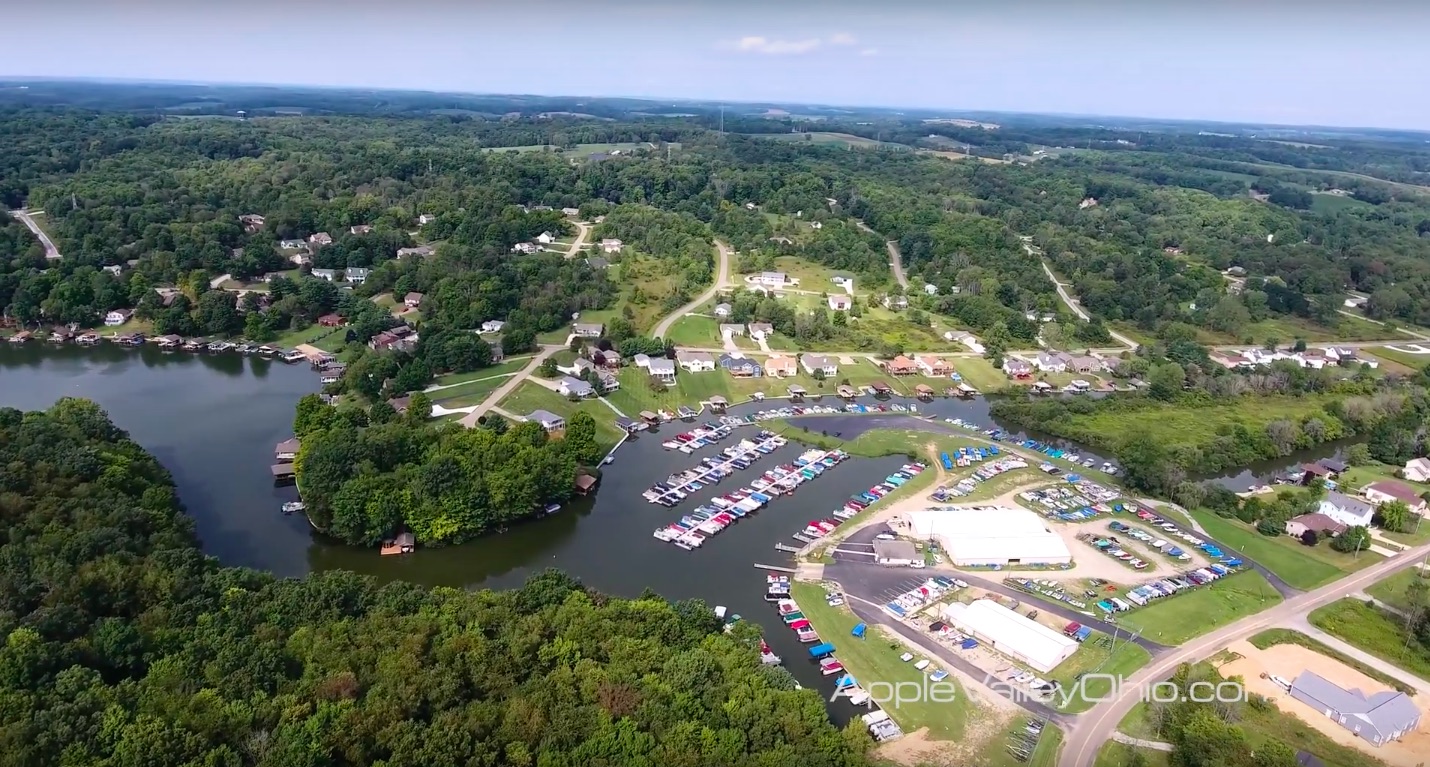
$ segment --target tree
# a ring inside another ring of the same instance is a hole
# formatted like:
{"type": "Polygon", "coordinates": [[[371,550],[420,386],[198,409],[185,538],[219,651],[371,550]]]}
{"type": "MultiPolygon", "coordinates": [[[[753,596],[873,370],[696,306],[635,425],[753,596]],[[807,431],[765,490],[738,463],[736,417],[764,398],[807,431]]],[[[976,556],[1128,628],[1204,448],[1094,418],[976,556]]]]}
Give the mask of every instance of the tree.
{"type": "Polygon", "coordinates": [[[1372,461],[1368,446],[1363,443],[1357,443],[1349,446],[1346,450],[1345,455],[1346,462],[1352,466],[1364,466],[1369,465],[1372,461]]]}
{"type": "Polygon", "coordinates": [[[1406,532],[1410,529],[1412,512],[1405,501],[1395,500],[1380,505],[1375,511],[1375,522],[1384,529],[1395,532],[1406,532]]]}
{"type": "Polygon", "coordinates": [[[408,423],[420,424],[424,423],[432,417],[432,403],[428,395],[422,392],[416,392],[410,395],[407,411],[403,416],[408,423]]]}
{"type": "Polygon", "coordinates": [[[1300,537],[1301,542],[1306,546],[1313,547],[1319,543],[1319,534],[1314,530],[1308,529],[1304,531],[1300,537]]]}
{"type": "Polygon", "coordinates": [[[1012,337],[1007,324],[1000,320],[996,322],[985,332],[983,340],[984,352],[984,357],[998,366],[1002,364],[1003,358],[1012,341],[1012,337]]]}
{"type": "Polygon", "coordinates": [[[598,465],[602,457],[602,451],[597,441],[597,433],[595,419],[588,413],[581,410],[568,419],[563,440],[567,448],[578,463],[588,466],[598,465]]]}
{"type": "Polygon", "coordinates": [[[1331,542],[1331,548],[1340,552],[1357,552],[1370,546],[1371,540],[1366,526],[1352,526],[1342,533],[1333,538],[1331,542]]]}
{"type": "Polygon", "coordinates": [[[294,432],[300,439],[305,435],[330,428],[337,417],[336,409],[324,402],[318,394],[310,394],[302,397],[297,403],[294,424],[294,432]]]}
{"type": "Polygon", "coordinates": [[[558,364],[553,357],[546,357],[538,367],[538,374],[544,378],[554,378],[559,375],[558,364]]]}
{"type": "Polygon", "coordinates": [[[1181,392],[1186,378],[1184,369],[1178,364],[1169,362],[1152,368],[1149,374],[1148,383],[1149,395],[1157,399],[1166,400],[1175,399],[1181,392]]]}

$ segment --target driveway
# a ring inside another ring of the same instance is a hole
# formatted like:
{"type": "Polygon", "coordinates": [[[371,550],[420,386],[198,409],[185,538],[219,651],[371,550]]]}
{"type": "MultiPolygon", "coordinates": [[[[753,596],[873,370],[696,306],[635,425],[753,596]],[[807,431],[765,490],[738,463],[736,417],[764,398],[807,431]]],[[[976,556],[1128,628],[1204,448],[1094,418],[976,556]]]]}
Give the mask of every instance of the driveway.
{"type": "Polygon", "coordinates": [[[651,337],[664,338],[673,324],[679,319],[713,299],[718,292],[730,288],[730,267],[731,255],[729,246],[717,239],[715,243],[718,257],[716,277],[712,286],[688,303],[674,311],[659,322],[651,333],[651,337]]]}

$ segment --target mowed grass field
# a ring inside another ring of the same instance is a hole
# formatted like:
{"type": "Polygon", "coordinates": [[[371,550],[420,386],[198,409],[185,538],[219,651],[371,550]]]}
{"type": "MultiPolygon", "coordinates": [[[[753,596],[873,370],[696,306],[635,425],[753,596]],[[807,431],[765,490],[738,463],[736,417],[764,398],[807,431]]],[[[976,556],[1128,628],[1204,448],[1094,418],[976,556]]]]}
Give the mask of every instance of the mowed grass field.
{"type": "Polygon", "coordinates": [[[1246,571],[1172,597],[1167,597],[1125,614],[1119,614],[1118,623],[1125,628],[1140,630],[1145,638],[1167,645],[1176,645],[1244,617],[1269,609],[1282,601],[1281,596],[1261,574],[1255,571],[1246,571]]]}
{"type": "Polygon", "coordinates": [[[1067,421],[1092,442],[1114,442],[1126,435],[1147,434],[1169,445],[1206,442],[1234,424],[1241,424],[1254,431],[1263,431],[1268,423],[1283,419],[1298,421],[1332,401],[1330,397],[1305,396],[1301,397],[1245,397],[1213,407],[1192,408],[1173,406],[1157,406],[1131,411],[1069,416],[1067,421]],[[1105,435],[1119,435],[1109,440],[1105,435]]]}
{"type": "Polygon", "coordinates": [[[1351,598],[1345,598],[1310,612],[1309,619],[1312,625],[1423,679],[1430,678],[1430,649],[1413,640],[1407,641],[1399,618],[1383,610],[1369,606],[1363,601],[1351,598]]]}
{"type": "Polygon", "coordinates": [[[1325,541],[1312,548],[1287,535],[1273,537],[1265,536],[1238,520],[1222,518],[1208,510],[1193,510],[1193,515],[1212,539],[1235,550],[1279,576],[1291,586],[1301,590],[1311,590],[1351,573],[1380,562],[1384,558],[1370,551],[1363,551],[1358,554],[1334,551],[1325,541]]]}

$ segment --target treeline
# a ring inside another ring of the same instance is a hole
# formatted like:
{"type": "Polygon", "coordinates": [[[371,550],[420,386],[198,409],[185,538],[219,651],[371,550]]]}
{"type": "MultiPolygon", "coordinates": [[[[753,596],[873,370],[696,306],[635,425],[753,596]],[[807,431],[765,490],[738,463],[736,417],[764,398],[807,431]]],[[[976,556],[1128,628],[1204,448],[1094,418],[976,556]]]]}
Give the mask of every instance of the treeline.
{"type": "Polygon", "coordinates": [[[757,630],[745,624],[727,635],[703,602],[669,603],[650,593],[629,601],[591,592],[571,578],[551,570],[510,591],[430,590],[400,581],[384,585],[342,570],[286,580],[252,570],[224,567],[202,553],[166,469],[114,426],[94,403],[65,399],[43,414],[0,409],[0,514],[4,534],[0,549],[0,633],[1,725],[12,740],[0,761],[6,764],[221,765],[433,765],[490,764],[563,767],[603,764],[859,767],[870,742],[859,728],[833,729],[815,692],[797,690],[788,672],[759,664],[757,630]]]}
{"type": "Polygon", "coordinates": [[[542,513],[546,505],[571,498],[578,467],[598,465],[601,457],[592,417],[583,413],[571,417],[561,438],[553,438],[538,424],[526,421],[500,433],[491,429],[466,429],[451,424],[429,425],[431,405],[421,393],[413,396],[404,415],[399,416],[387,402],[370,408],[367,426],[356,424],[313,394],[300,400],[293,430],[302,442],[295,464],[298,484],[314,524],[347,543],[370,547],[406,529],[422,544],[458,543],[542,513]]]}

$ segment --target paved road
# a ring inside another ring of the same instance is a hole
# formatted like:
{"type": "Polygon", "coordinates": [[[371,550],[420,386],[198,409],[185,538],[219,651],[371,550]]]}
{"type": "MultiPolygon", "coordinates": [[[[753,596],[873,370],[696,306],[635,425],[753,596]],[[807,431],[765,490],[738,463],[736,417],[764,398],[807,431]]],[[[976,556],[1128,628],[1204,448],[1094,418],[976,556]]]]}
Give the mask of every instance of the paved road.
{"type": "Polygon", "coordinates": [[[907,291],[909,283],[902,264],[902,257],[897,242],[893,240],[886,241],[886,247],[890,257],[890,265],[895,279],[899,285],[907,291]]]}
{"type": "Polygon", "coordinates": [[[28,211],[24,208],[10,211],[18,218],[38,237],[45,249],[47,259],[58,259],[62,257],[58,249],[49,237],[37,224],[33,219],[32,215],[43,214],[43,210],[28,211]]]}
{"type": "Polygon", "coordinates": [[[540,353],[533,357],[526,366],[490,395],[469,414],[459,421],[464,427],[473,428],[479,426],[478,419],[487,412],[494,409],[499,402],[524,381],[539,367],[542,362],[557,351],[566,347],[562,345],[549,345],[544,347],[540,353]]]}
{"type": "Polygon", "coordinates": [[[586,223],[578,222],[574,222],[578,229],[578,236],[564,255],[568,259],[575,258],[581,251],[582,246],[586,243],[592,227],[586,223]]]}
{"type": "Polygon", "coordinates": [[[730,270],[731,252],[729,246],[717,239],[715,243],[718,256],[718,264],[716,277],[712,286],[687,304],[677,309],[659,322],[651,333],[651,337],[664,338],[673,324],[679,319],[712,299],[721,289],[727,289],[731,286],[730,277],[730,270]]]}
{"type": "Polygon", "coordinates": [[[1113,737],[1119,722],[1135,707],[1148,684],[1168,678],[1180,664],[1197,662],[1218,653],[1232,642],[1244,639],[1268,627],[1294,625],[1299,617],[1402,570],[1415,566],[1430,553],[1430,545],[1421,546],[1316,590],[1295,596],[1270,609],[1240,620],[1204,635],[1154,658],[1152,663],[1137,672],[1115,691],[1116,699],[1099,704],[1079,717],[1069,731],[1059,764],[1063,767],[1092,767],[1101,746],[1113,737]]]}
{"type": "MultiPolygon", "coordinates": [[[[1076,299],[1066,290],[1067,285],[1057,279],[1046,260],[1042,260],[1041,264],[1048,278],[1052,281],[1061,300],[1075,315],[1084,321],[1090,321],[1091,317],[1080,305],[1076,299]]],[[[1119,333],[1109,330],[1109,334],[1117,341],[1122,344],[1128,349],[1136,350],[1140,345],[1131,339],[1119,333]]],[[[1037,254],[1031,244],[1023,243],[1024,248],[1031,254],[1037,254]]]]}

